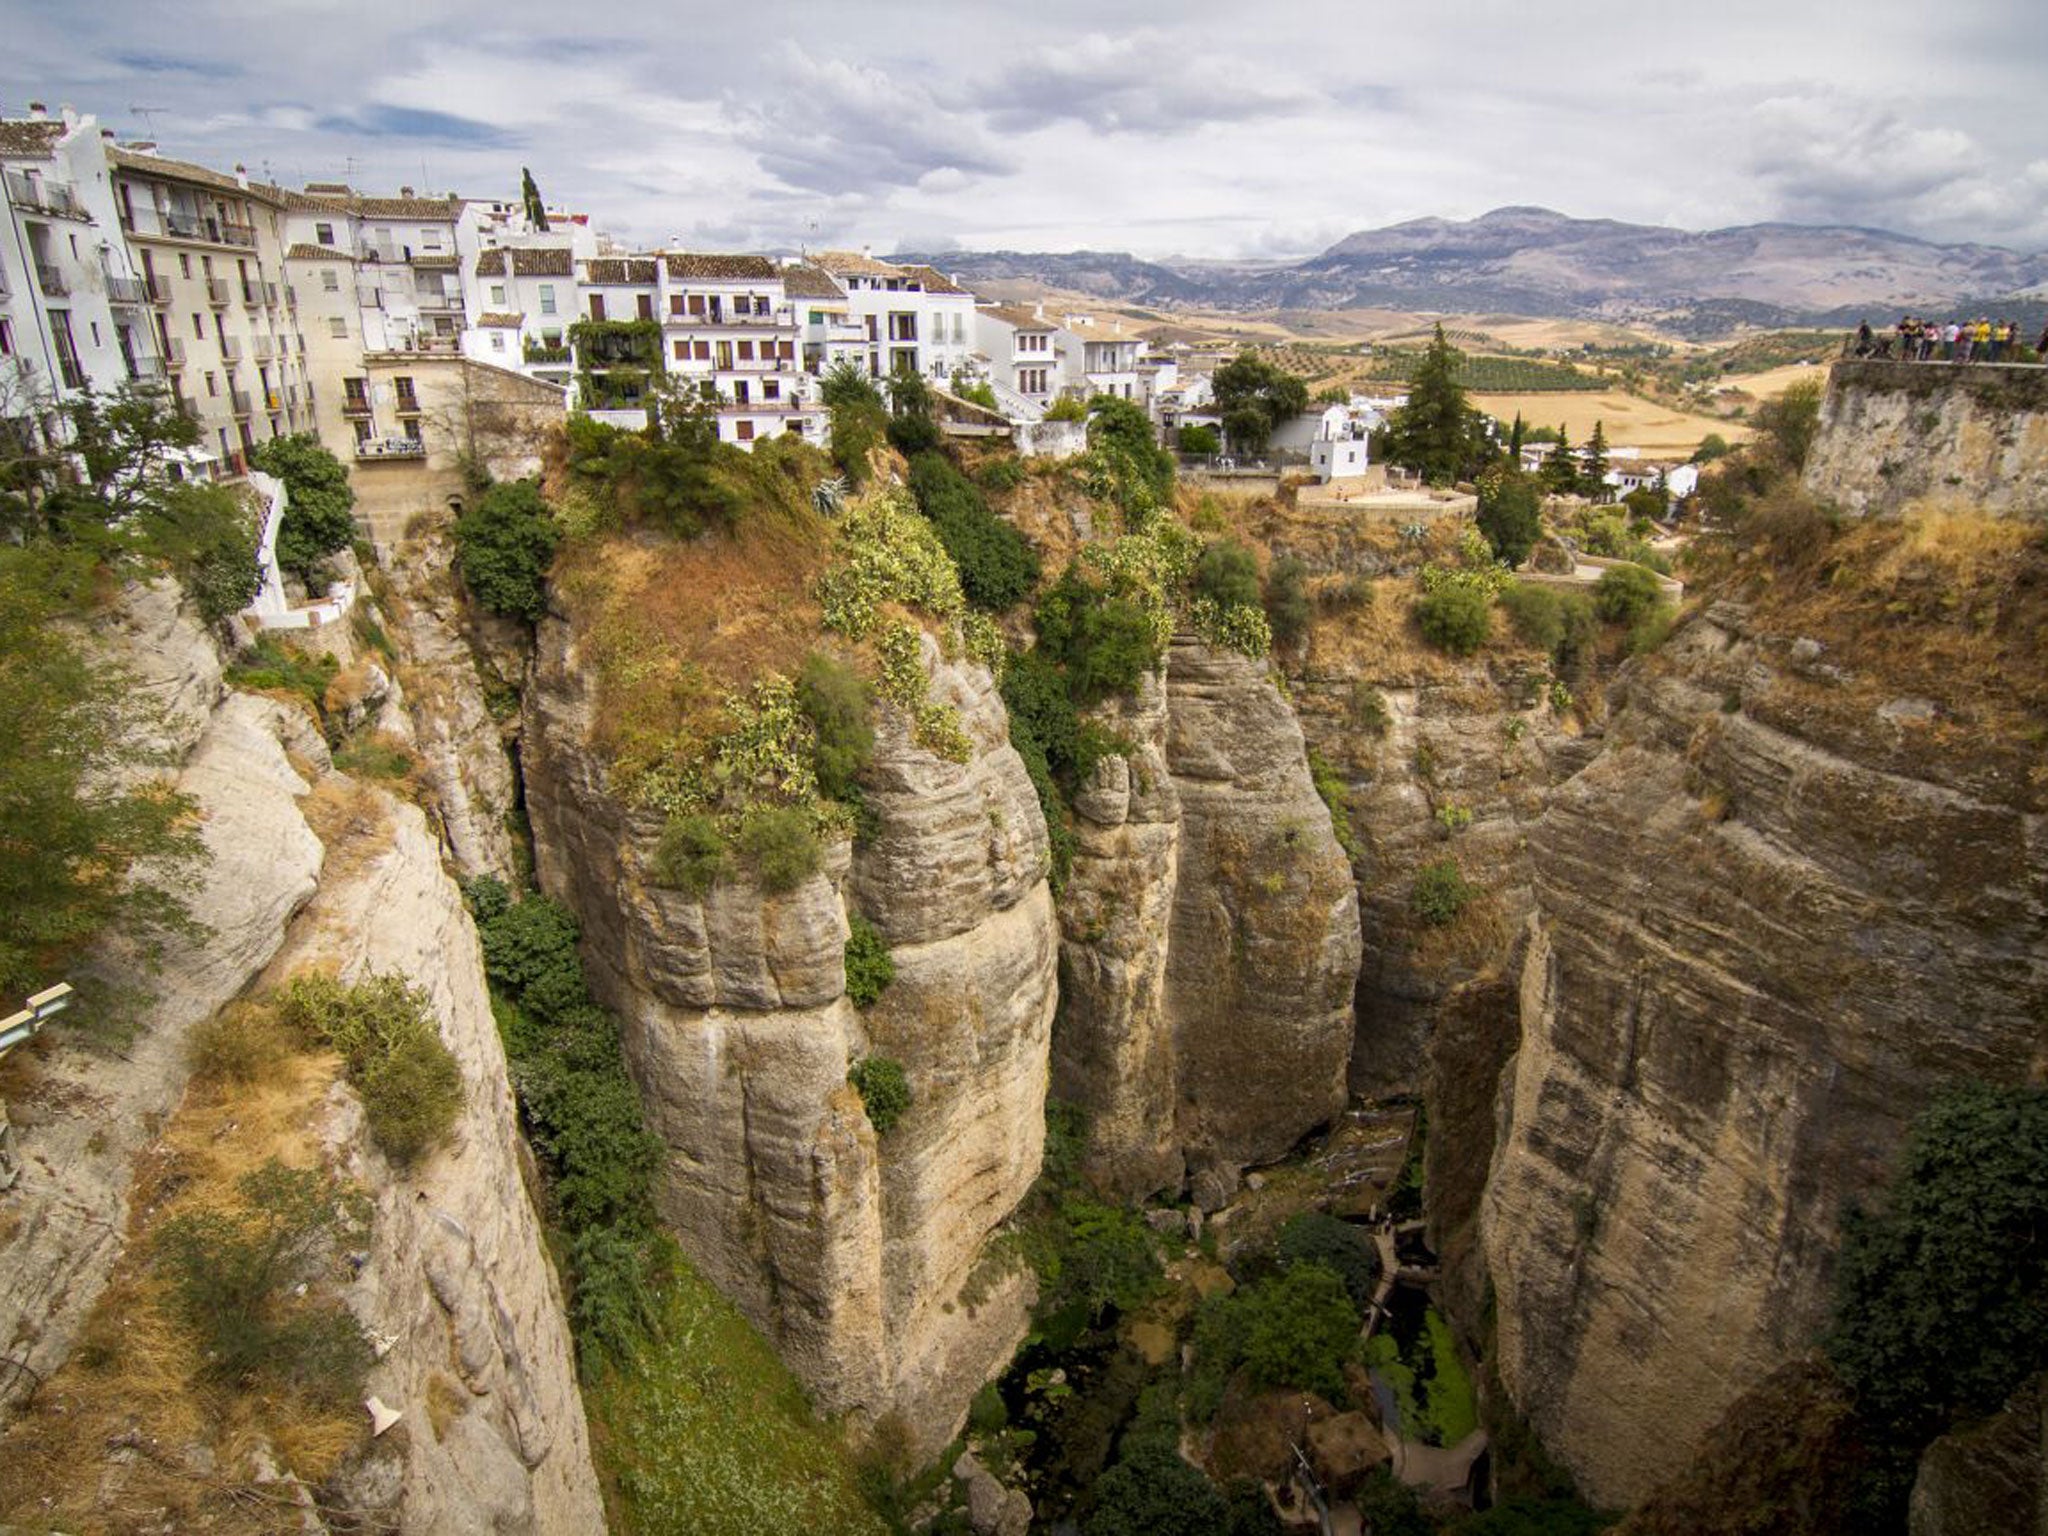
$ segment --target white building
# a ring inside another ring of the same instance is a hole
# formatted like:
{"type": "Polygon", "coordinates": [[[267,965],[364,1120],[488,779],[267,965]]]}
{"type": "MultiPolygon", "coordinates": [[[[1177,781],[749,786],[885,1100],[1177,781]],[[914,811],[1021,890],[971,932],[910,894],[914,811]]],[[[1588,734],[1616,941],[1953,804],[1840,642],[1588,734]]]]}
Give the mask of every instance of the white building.
{"type": "Polygon", "coordinates": [[[807,262],[785,263],[781,274],[799,331],[803,366],[809,373],[821,377],[846,363],[873,377],[867,320],[854,313],[847,291],[825,270],[807,262]]]}
{"type": "Polygon", "coordinates": [[[984,307],[975,312],[975,331],[978,349],[986,359],[992,385],[1005,408],[1030,420],[1038,420],[1067,383],[1063,358],[1058,346],[1060,326],[1039,307],[1006,304],[984,307]],[[1013,407],[1013,398],[1029,409],[1019,414],[1013,407]]]}
{"type": "Polygon", "coordinates": [[[814,257],[810,263],[831,276],[846,293],[849,315],[866,329],[868,373],[878,379],[904,368],[943,385],[968,364],[978,346],[974,295],[927,266],[896,266],[863,253],[825,252],[814,257]]]}
{"type": "Polygon", "coordinates": [[[38,104],[27,119],[0,121],[0,182],[4,182],[4,229],[0,229],[0,420],[12,421],[33,440],[47,435],[45,408],[85,391],[110,392],[129,382],[166,382],[164,354],[149,304],[149,292],[124,242],[113,195],[107,145],[95,120],[70,113],[51,119],[38,104]]]}
{"type": "Polygon", "coordinates": [[[1310,466],[1322,483],[1364,475],[1370,465],[1368,444],[1372,423],[1346,406],[1332,404],[1322,412],[1318,428],[1309,445],[1310,466]]]}
{"type": "Polygon", "coordinates": [[[457,230],[465,217],[465,201],[458,197],[419,197],[407,186],[394,198],[368,197],[341,183],[309,183],[303,192],[284,194],[288,245],[316,247],[351,257],[365,351],[453,355],[461,353],[466,317],[457,230]]]}
{"type": "MultiPolygon", "coordinates": [[[[483,248],[470,259],[464,284],[464,302],[473,332],[464,337],[464,351],[476,360],[521,371],[543,381],[568,387],[573,372],[568,328],[585,314],[585,289],[573,236],[523,236],[521,244],[483,248]]],[[[651,318],[653,263],[647,260],[629,264],[619,260],[604,262],[592,257],[585,264],[599,268],[590,292],[597,302],[596,317],[631,318],[636,306],[616,290],[632,286],[644,299],[642,318],[651,318]]]]}
{"type": "Polygon", "coordinates": [[[670,251],[660,256],[658,311],[661,325],[661,361],[668,373],[686,382],[710,382],[720,398],[719,429],[721,440],[745,446],[766,437],[791,431],[822,444],[827,422],[813,378],[804,371],[799,323],[785,290],[783,268],[765,256],[670,251]]]}
{"type": "Polygon", "coordinates": [[[1093,316],[1082,314],[1064,315],[1059,342],[1065,359],[1066,382],[1090,398],[1101,395],[1144,403],[1139,370],[1139,357],[1145,346],[1141,337],[1126,332],[1120,319],[1106,323],[1093,316]]]}

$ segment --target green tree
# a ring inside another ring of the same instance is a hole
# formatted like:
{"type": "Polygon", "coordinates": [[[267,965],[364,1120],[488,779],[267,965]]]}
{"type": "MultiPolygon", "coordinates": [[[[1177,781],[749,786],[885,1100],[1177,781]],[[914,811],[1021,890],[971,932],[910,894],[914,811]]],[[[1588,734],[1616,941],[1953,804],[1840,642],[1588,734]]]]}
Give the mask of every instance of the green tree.
{"type": "Polygon", "coordinates": [[[1516,466],[1519,460],[1511,459],[1506,463],[1487,470],[1478,481],[1477,525],[1487,539],[1495,554],[1512,568],[1519,567],[1528,557],[1542,533],[1539,492],[1536,483],[1516,466]]]}
{"type": "Polygon", "coordinates": [[[1160,445],[1150,419],[1136,402],[1100,395],[1088,403],[1087,414],[1091,465],[1107,479],[1109,496],[1123,514],[1126,527],[1134,531],[1144,528],[1156,514],[1172,505],[1176,465],[1171,454],[1160,445]]]}
{"type": "Polygon", "coordinates": [[[526,216],[533,229],[540,232],[548,232],[550,226],[544,203],[531,170],[522,166],[522,200],[526,216]]]}
{"type": "Polygon", "coordinates": [[[155,761],[143,741],[147,704],[119,670],[87,652],[59,594],[82,581],[92,562],[38,543],[0,550],[0,715],[9,725],[0,735],[0,996],[18,995],[54,980],[82,951],[111,928],[153,952],[171,935],[198,933],[182,899],[194,864],[205,857],[189,799],[145,774],[155,761]]]}
{"type": "Polygon", "coordinates": [[[1790,385],[1778,397],[1759,406],[1754,420],[1761,436],[1793,474],[1802,470],[1818,431],[1823,388],[1817,380],[1805,379],[1790,385]]]}
{"type": "Polygon", "coordinates": [[[1198,559],[1194,574],[1194,590],[1198,595],[1209,598],[1220,607],[1256,606],[1261,598],[1256,558],[1249,549],[1233,541],[1218,540],[1206,545],[1198,559]]]}
{"type": "Polygon", "coordinates": [[[848,801],[858,794],[857,778],[872,757],[875,741],[870,694],[866,681],[852,668],[818,652],[807,657],[796,683],[797,703],[811,723],[816,739],[814,766],[820,791],[835,800],[848,801]]]}
{"type": "Polygon", "coordinates": [[[545,611],[546,573],[560,537],[557,521],[535,482],[524,480],[492,485],[463,510],[453,527],[460,571],[470,592],[483,607],[502,615],[537,621],[545,611]]]}
{"type": "Polygon", "coordinates": [[[1518,409],[1511,428],[1507,454],[1510,465],[1519,468],[1521,452],[1525,442],[1527,429],[1523,415],[1518,409]]]}
{"type": "Polygon", "coordinates": [[[1362,1310],[1371,1301],[1380,1273],[1379,1255],[1370,1235],[1359,1226],[1319,1211],[1304,1211],[1290,1218],[1280,1231],[1276,1254],[1283,1269],[1309,1263],[1323,1265],[1339,1276],[1355,1309],[1362,1310]]]}
{"type": "Polygon", "coordinates": [[[1307,383],[1246,349],[1212,375],[1212,389],[1226,437],[1237,447],[1251,453],[1263,453],[1274,430],[1308,407],[1307,383]]]}
{"type": "Polygon", "coordinates": [[[1177,441],[1180,452],[1191,455],[1214,455],[1221,450],[1221,442],[1215,429],[1205,424],[1197,424],[1180,426],[1177,433],[1177,441]]]}
{"type": "Polygon", "coordinates": [[[1307,635],[1312,615],[1312,607],[1306,587],[1307,568],[1301,560],[1292,556],[1282,556],[1274,561],[1269,571],[1265,589],[1264,603],[1274,644],[1288,648],[1298,645],[1307,635]]]}
{"type": "Polygon", "coordinates": [[[889,419],[879,388],[849,359],[843,358],[823,377],[820,393],[830,415],[829,450],[834,461],[855,484],[864,484],[870,473],[870,453],[882,441],[889,419]]]}
{"type": "Polygon", "coordinates": [[[1440,649],[1457,656],[1472,655],[1484,645],[1491,632],[1491,605],[1483,592],[1469,585],[1452,584],[1420,599],[1416,606],[1416,618],[1425,638],[1440,649]]]}
{"type": "Polygon", "coordinates": [[[1961,1416],[1994,1411],[2026,1377],[2048,1367],[2048,1090],[1971,1084],[1945,1089],[1915,1118],[1881,1210],[1851,1210],[1844,1221],[1827,1355],[1863,1410],[1890,1434],[1918,1447],[1961,1416]]]}
{"type": "Polygon", "coordinates": [[[1318,1261],[1293,1265],[1280,1277],[1256,1286],[1248,1302],[1251,1313],[1246,1337],[1245,1362],[1253,1380],[1263,1386],[1301,1388],[1334,1400],[1342,1400],[1346,1390],[1342,1367],[1356,1344],[1360,1320],[1339,1274],[1318,1261]]]}
{"type": "Polygon", "coordinates": [[[1181,1458],[1171,1444],[1147,1438],[1127,1448],[1121,1459],[1100,1477],[1092,1491],[1095,1507],[1085,1525],[1086,1536],[1224,1536],[1230,1512],[1222,1495],[1200,1471],[1181,1458]]]}
{"type": "Polygon", "coordinates": [[[1724,457],[1731,451],[1730,445],[1722,435],[1717,433],[1708,433],[1702,439],[1690,460],[1691,463],[1703,465],[1724,457]]]}
{"type": "Polygon", "coordinates": [[[248,454],[252,466],[283,481],[288,502],[276,539],[276,556],[280,567],[312,585],[320,584],[324,557],[349,546],[358,533],[352,514],[355,497],[344,465],[311,434],[297,434],[261,442],[248,454]]]}
{"type": "Polygon", "coordinates": [[[1631,623],[1642,617],[1662,601],[1662,590],[1654,573],[1635,563],[1626,563],[1608,568],[1595,585],[1593,596],[1594,607],[1601,618],[1610,623],[1631,623]]]}
{"type": "Polygon", "coordinates": [[[1595,501],[1605,500],[1609,491],[1604,480],[1609,467],[1608,446],[1604,433],[1604,422],[1597,419],[1589,441],[1579,478],[1579,488],[1584,495],[1595,501]]]}
{"type": "Polygon", "coordinates": [[[1580,475],[1577,457],[1569,442],[1565,429],[1560,425],[1555,446],[1539,471],[1540,479],[1547,490],[1555,494],[1573,494],[1579,489],[1580,475]]]}
{"type": "Polygon", "coordinates": [[[1486,451],[1479,415],[1472,410],[1457,377],[1464,360],[1462,354],[1447,340],[1440,322],[1409,383],[1407,402],[1390,417],[1386,433],[1386,450],[1389,460],[1416,473],[1432,484],[1449,484],[1477,468],[1486,451]]]}

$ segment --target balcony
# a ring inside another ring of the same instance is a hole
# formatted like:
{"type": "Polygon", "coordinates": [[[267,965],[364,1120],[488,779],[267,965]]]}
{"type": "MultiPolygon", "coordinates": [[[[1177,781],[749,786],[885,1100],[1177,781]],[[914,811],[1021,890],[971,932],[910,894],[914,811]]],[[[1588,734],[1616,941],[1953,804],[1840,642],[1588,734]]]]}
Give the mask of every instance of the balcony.
{"type": "Polygon", "coordinates": [[[162,226],[171,236],[186,239],[205,239],[205,230],[199,218],[191,214],[172,209],[163,209],[158,212],[162,226]]]}
{"type": "Polygon", "coordinates": [[[10,170],[5,173],[5,182],[9,200],[18,208],[58,217],[89,220],[90,216],[68,185],[33,179],[25,174],[10,170]]]}
{"type": "Polygon", "coordinates": [[[396,410],[400,416],[416,416],[422,413],[417,396],[406,393],[400,393],[397,398],[396,410]]]}
{"type": "Polygon", "coordinates": [[[252,345],[252,356],[259,361],[268,361],[273,357],[274,345],[272,338],[265,335],[258,335],[253,338],[252,345]]]}
{"type": "Polygon", "coordinates": [[[366,397],[355,395],[346,395],[340,407],[344,416],[367,418],[371,413],[371,404],[366,397]]]}
{"type": "Polygon", "coordinates": [[[279,390],[266,390],[265,399],[266,410],[273,413],[280,411],[284,408],[284,397],[279,390]]]}
{"type": "Polygon", "coordinates": [[[524,360],[529,363],[567,363],[570,358],[570,348],[566,345],[549,345],[541,343],[527,342],[524,348],[524,360]]]}
{"type": "Polygon", "coordinates": [[[158,305],[168,305],[171,301],[171,288],[168,280],[160,275],[152,275],[147,280],[147,287],[151,303],[158,305]]]}
{"type": "Polygon", "coordinates": [[[217,242],[234,246],[253,249],[257,245],[256,232],[253,226],[239,223],[208,220],[209,233],[217,242]]]}
{"type": "Polygon", "coordinates": [[[123,305],[141,305],[147,301],[148,289],[141,279],[108,274],[106,279],[108,296],[111,303],[123,305]]]}
{"type": "Polygon", "coordinates": [[[224,308],[230,303],[230,287],[226,280],[209,278],[205,283],[210,304],[217,308],[224,308]]]}
{"type": "Polygon", "coordinates": [[[166,360],[170,368],[181,369],[186,365],[185,343],[180,339],[172,338],[166,343],[166,360]]]}
{"type": "Polygon", "coordinates": [[[36,260],[35,267],[39,287],[46,296],[55,297],[65,296],[69,291],[68,285],[58,267],[52,263],[36,260]]]}
{"type": "Polygon", "coordinates": [[[165,362],[157,357],[131,357],[126,360],[128,376],[131,380],[156,382],[164,379],[166,372],[165,362]]]}
{"type": "Polygon", "coordinates": [[[239,339],[231,336],[222,336],[219,341],[219,347],[223,361],[232,364],[240,362],[243,355],[242,345],[239,339]]]}
{"type": "Polygon", "coordinates": [[[228,395],[233,415],[239,418],[247,418],[253,413],[253,399],[246,391],[230,390],[228,395]]]}
{"type": "Polygon", "coordinates": [[[426,445],[417,437],[401,437],[357,441],[354,455],[360,461],[425,459],[426,445]]]}

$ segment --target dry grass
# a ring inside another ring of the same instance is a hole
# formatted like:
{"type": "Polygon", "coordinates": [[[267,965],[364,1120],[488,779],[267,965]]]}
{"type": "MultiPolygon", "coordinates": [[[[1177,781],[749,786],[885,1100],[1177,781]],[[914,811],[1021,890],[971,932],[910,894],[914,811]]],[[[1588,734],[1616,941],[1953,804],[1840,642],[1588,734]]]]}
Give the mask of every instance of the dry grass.
{"type": "Polygon", "coordinates": [[[1868,736],[1876,729],[1906,756],[1901,766],[1970,781],[2037,811],[2048,806],[2048,668],[2048,542],[2033,521],[1998,517],[1953,501],[1928,501],[1911,506],[1901,518],[1862,522],[1831,540],[1817,558],[1786,568],[1749,555],[1734,576],[1755,593],[1757,623],[1768,633],[1816,638],[1842,676],[1829,684],[1786,678],[1778,689],[1784,707],[1831,735],[1868,736]],[[1897,729],[1875,725],[1879,708],[1902,696],[1932,701],[1936,717],[1928,724],[1897,729]]]}
{"type": "Polygon", "coordinates": [[[318,1164],[317,1108],[339,1071],[335,1057],[278,1053],[248,1082],[197,1082],[167,1130],[139,1162],[124,1255],[81,1331],[77,1349],[0,1441],[0,1521],[35,1528],[117,1533],[171,1530],[241,1536],[301,1529],[298,1511],[283,1489],[254,1483],[257,1451],[310,1484],[325,1478],[365,1431],[359,1411],[316,1406],[295,1394],[262,1388],[239,1392],[206,1383],[198,1343],[171,1306],[168,1280],[149,1263],[153,1235],[165,1221],[185,1211],[236,1204],[238,1180],[273,1158],[299,1168],[318,1164]]]}
{"type": "Polygon", "coordinates": [[[831,554],[829,527],[819,519],[796,524],[762,518],[729,535],[713,533],[687,543],[654,536],[621,535],[573,545],[558,567],[555,580],[598,679],[596,743],[619,765],[662,754],[677,738],[707,741],[724,726],[721,698],[775,672],[793,675],[818,641],[821,617],[811,589],[831,554]]]}
{"type": "Polygon", "coordinates": [[[1732,444],[1750,437],[1747,427],[1721,418],[1691,413],[1615,389],[1598,392],[1472,393],[1470,402],[1478,409],[1503,421],[1511,421],[1518,411],[1533,426],[1563,426],[1573,444],[1583,445],[1598,421],[1611,447],[1634,446],[1654,457],[1689,457],[1708,433],[1717,433],[1732,444]]]}
{"type": "Polygon", "coordinates": [[[328,775],[298,802],[302,816],[326,849],[325,873],[329,876],[359,869],[390,847],[393,834],[392,802],[387,794],[342,775],[328,775]]]}

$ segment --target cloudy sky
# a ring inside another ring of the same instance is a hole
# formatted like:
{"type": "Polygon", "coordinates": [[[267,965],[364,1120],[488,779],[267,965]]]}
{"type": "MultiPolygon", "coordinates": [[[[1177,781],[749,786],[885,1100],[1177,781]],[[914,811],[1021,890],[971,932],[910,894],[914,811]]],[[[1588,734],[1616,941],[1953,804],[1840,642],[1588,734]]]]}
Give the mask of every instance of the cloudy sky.
{"type": "Polygon", "coordinates": [[[30,98],[75,105],[127,137],[154,136],[168,153],[274,176],[507,197],[530,165],[551,202],[569,202],[625,241],[727,246],[1098,248],[1239,259],[1306,256],[1351,231],[1424,215],[1468,217],[1509,202],[1694,229],[1769,219],[1854,222],[1934,238],[2048,249],[2048,28],[2037,0],[1732,0],[1714,7],[1562,0],[1549,4],[1264,0],[1138,6],[1099,0],[682,3],[617,6],[457,0],[1,0],[0,112],[18,116],[30,98]]]}

